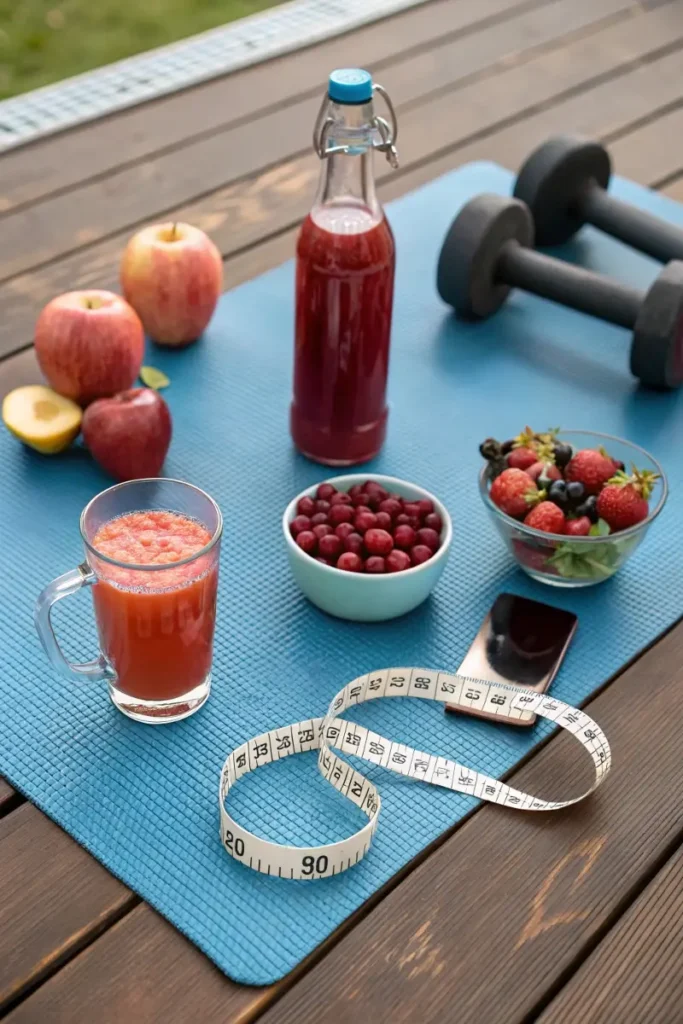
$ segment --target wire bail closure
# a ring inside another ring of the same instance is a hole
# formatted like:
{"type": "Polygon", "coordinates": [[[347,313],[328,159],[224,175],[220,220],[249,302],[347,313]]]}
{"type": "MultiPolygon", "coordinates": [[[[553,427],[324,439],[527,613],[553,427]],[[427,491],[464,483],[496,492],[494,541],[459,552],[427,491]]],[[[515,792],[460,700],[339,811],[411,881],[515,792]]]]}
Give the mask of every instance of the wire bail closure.
{"type": "MultiPolygon", "coordinates": [[[[399,167],[398,155],[395,143],[398,135],[398,122],[393,104],[386,90],[376,82],[373,86],[373,97],[376,92],[382,97],[387,107],[389,115],[389,120],[379,115],[374,115],[371,122],[372,127],[377,131],[380,141],[372,143],[372,148],[380,152],[384,153],[391,167],[395,169],[399,167]]],[[[313,137],[314,150],[320,159],[336,154],[348,154],[355,151],[353,145],[328,145],[328,138],[330,131],[335,124],[335,119],[327,115],[329,100],[327,92],[324,97],[314,126],[313,137]]]]}

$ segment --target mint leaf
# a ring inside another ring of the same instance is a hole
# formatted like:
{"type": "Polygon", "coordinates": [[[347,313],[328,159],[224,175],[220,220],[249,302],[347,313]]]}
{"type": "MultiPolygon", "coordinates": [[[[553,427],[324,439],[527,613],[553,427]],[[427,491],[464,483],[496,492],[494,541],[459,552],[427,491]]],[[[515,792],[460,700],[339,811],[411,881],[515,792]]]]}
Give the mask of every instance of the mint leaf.
{"type": "Polygon", "coordinates": [[[598,522],[592,525],[589,531],[589,536],[606,536],[610,534],[611,530],[609,524],[605,521],[599,518],[598,522]]]}
{"type": "Polygon", "coordinates": [[[151,366],[142,366],[139,375],[141,380],[144,385],[155,390],[160,390],[167,387],[170,383],[170,378],[163,372],[151,366]]]}

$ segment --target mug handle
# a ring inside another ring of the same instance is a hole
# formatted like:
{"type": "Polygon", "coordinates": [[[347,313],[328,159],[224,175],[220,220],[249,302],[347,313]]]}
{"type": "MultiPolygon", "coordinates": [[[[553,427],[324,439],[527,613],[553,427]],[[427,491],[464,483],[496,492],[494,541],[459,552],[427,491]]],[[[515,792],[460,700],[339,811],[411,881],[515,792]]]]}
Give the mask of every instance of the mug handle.
{"type": "Polygon", "coordinates": [[[71,663],[65,656],[57,640],[51,620],[51,611],[54,604],[63,598],[75,593],[83,587],[97,582],[97,576],[85,561],[74,569],[58,577],[45,587],[39,596],[34,610],[34,622],[43,647],[52,666],[62,675],[68,678],[88,679],[94,681],[110,680],[116,677],[101,653],[95,660],[82,663],[71,663]]]}

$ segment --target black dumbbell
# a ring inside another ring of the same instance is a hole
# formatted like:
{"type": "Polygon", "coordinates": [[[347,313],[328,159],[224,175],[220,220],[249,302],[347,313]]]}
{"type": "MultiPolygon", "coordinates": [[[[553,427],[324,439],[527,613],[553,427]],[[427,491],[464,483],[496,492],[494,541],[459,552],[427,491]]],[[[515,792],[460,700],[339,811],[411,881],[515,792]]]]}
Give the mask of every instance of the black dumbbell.
{"type": "Polygon", "coordinates": [[[536,244],[540,246],[558,245],[567,241],[585,224],[590,224],[663,263],[673,259],[683,260],[683,231],[653,215],[620,200],[607,192],[611,171],[611,161],[607,150],[599,143],[567,135],[549,139],[531,154],[521,168],[514,189],[514,196],[526,203],[534,219],[536,244]]]}
{"type": "Polygon", "coordinates": [[[440,253],[437,274],[437,286],[440,296],[460,315],[469,319],[484,319],[495,313],[515,287],[615,324],[633,329],[630,359],[631,372],[645,385],[657,389],[679,387],[683,381],[683,263],[674,260],[664,268],[646,293],[609,278],[533,250],[533,221],[528,208],[521,201],[496,195],[483,194],[473,199],[464,206],[450,227],[440,253]]]}

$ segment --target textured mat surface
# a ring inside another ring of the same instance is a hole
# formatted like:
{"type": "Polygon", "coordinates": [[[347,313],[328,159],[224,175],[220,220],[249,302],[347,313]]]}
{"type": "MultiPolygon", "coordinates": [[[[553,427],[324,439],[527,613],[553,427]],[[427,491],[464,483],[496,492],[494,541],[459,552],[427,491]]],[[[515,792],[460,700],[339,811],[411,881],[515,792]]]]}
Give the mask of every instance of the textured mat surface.
{"type": "MultiPolygon", "coordinates": [[[[390,391],[390,430],[385,450],[371,469],[414,480],[440,495],[453,514],[455,533],[450,562],[431,600],[404,621],[366,627],[330,619],[305,602],[289,577],[280,530],[281,509],[295,492],[327,474],[291,451],[287,428],[292,346],[292,267],[288,264],[226,295],[203,342],[183,352],[149,355],[173,380],[167,394],[176,426],[166,474],[195,482],[214,494],[226,520],[212,698],[201,712],[184,722],[151,730],[116,713],[102,688],[67,684],[52,677],[32,629],[32,606],[43,583],[81,561],[77,524],[80,508],[108,482],[81,451],[46,460],[22,448],[3,431],[0,440],[2,571],[0,575],[0,770],[114,872],[192,939],[232,978],[253,983],[270,983],[290,970],[389,877],[472,806],[471,799],[399,779],[375,769],[384,805],[375,844],[362,864],[338,878],[312,883],[282,881],[257,874],[231,860],[219,845],[216,795],[221,762],[231,747],[265,729],[324,712],[331,695],[362,671],[399,664],[456,669],[494,596],[504,588],[573,609],[581,618],[577,637],[554,688],[559,697],[576,704],[674,621],[681,612],[683,472],[683,396],[641,393],[628,372],[628,333],[519,294],[487,325],[458,326],[434,293],[435,260],[447,225],[461,203],[480,190],[509,192],[511,175],[488,163],[464,167],[390,206],[399,255],[390,391]],[[486,434],[507,435],[526,424],[590,428],[628,437],[658,455],[668,472],[672,493],[667,507],[632,560],[614,580],[584,591],[562,593],[533,583],[515,569],[482,509],[476,488],[477,444],[486,434]]],[[[246,777],[235,790],[234,815],[265,837],[301,844],[336,840],[365,820],[317,776],[314,755],[301,755],[246,777]]],[[[504,773],[547,731],[542,724],[530,733],[445,716],[438,708],[394,699],[353,713],[385,735],[496,774],[504,773]]],[[[570,252],[583,262],[644,286],[656,275],[656,264],[595,233],[586,231],[570,252]]],[[[63,601],[54,619],[70,653],[92,657],[94,645],[90,596],[63,601]]],[[[683,225],[682,207],[621,181],[618,194],[683,225]]]]}

